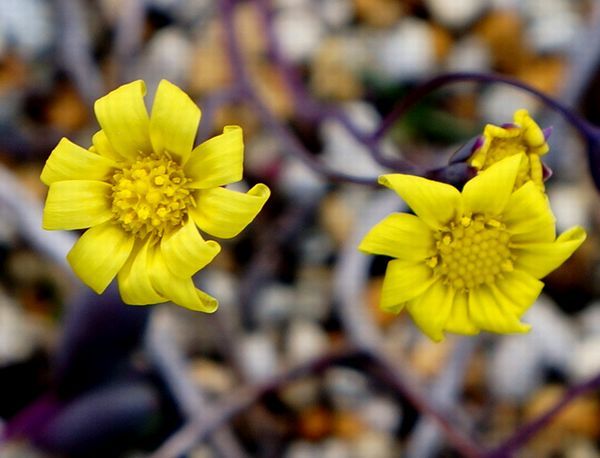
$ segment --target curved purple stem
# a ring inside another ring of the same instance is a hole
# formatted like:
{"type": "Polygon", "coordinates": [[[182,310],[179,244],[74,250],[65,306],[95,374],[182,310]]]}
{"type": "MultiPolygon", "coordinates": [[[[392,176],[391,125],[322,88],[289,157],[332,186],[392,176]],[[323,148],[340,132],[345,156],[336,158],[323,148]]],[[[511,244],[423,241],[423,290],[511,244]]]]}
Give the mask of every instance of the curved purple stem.
{"type": "Polygon", "coordinates": [[[513,454],[525,444],[551,421],[554,419],[557,414],[576,398],[594,390],[600,389],[600,372],[597,375],[577,385],[572,386],[556,404],[549,409],[543,414],[517,430],[515,434],[498,447],[485,455],[485,458],[500,458],[513,456],[513,454]]]}
{"type": "Polygon", "coordinates": [[[440,75],[416,87],[403,99],[397,104],[389,115],[385,118],[380,127],[373,135],[373,140],[380,140],[387,132],[404,114],[424,97],[435,90],[449,84],[464,82],[499,83],[509,85],[527,92],[540,100],[545,104],[562,115],[586,140],[600,136],[600,129],[585,120],[565,105],[544,93],[525,83],[515,78],[507,76],[492,74],[461,72],[440,75]]]}

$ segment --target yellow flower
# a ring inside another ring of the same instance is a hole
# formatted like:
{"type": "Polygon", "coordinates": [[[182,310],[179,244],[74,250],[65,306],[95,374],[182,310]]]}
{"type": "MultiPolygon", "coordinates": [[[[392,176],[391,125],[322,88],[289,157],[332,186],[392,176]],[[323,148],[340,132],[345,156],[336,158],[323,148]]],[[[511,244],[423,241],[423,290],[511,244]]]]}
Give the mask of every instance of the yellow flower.
{"type": "Polygon", "coordinates": [[[243,148],[242,129],[237,126],[226,126],[222,134],[192,148],[202,112],[182,90],[163,79],[158,86],[150,117],[144,104],[145,84],[141,80],[121,86],[95,102],[95,113],[102,130],[94,134],[92,147],[85,149],[63,138],[49,156],[41,175],[42,181],[49,186],[43,217],[43,228],[51,230],[87,229],[66,257],[74,271],[83,281],[100,295],[116,275],[122,300],[127,304],[142,305],[170,301],[193,310],[213,312],[218,306],[217,300],[195,287],[191,277],[213,260],[220,250],[218,242],[204,240],[197,228],[216,237],[229,238],[236,235],[253,220],[271,194],[267,186],[259,183],[246,193],[235,192],[221,186],[241,180],[243,169],[243,148]]]}
{"type": "Polygon", "coordinates": [[[520,109],[514,113],[514,123],[502,127],[489,124],[485,126],[481,146],[475,150],[468,162],[472,166],[480,171],[488,168],[495,163],[511,155],[519,155],[524,153],[515,184],[517,188],[524,184],[527,180],[532,180],[540,189],[544,191],[543,176],[543,169],[540,157],[548,152],[549,148],[543,131],[531,117],[525,109],[520,109]]]}
{"type": "Polygon", "coordinates": [[[419,328],[434,341],[443,340],[443,331],[463,334],[475,334],[482,330],[500,333],[527,332],[530,326],[519,321],[521,316],[540,294],[543,284],[540,279],[563,263],[580,245],[587,235],[581,227],[573,227],[556,238],[554,218],[544,194],[530,181],[514,191],[514,185],[522,159],[521,155],[513,155],[493,165],[469,181],[461,192],[449,185],[410,175],[394,174],[381,176],[379,182],[397,192],[416,214],[396,213],[390,215],[373,227],[360,244],[360,251],[397,258],[388,263],[382,289],[380,306],[385,311],[397,313],[406,308],[419,328]]]}

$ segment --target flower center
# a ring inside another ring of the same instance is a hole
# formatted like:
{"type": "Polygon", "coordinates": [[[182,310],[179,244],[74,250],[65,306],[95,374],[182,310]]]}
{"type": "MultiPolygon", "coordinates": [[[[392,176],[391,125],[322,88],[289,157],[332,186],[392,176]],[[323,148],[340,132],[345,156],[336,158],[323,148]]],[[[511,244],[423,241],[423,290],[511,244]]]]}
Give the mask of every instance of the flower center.
{"type": "Polygon", "coordinates": [[[195,206],[195,201],[186,185],[191,181],[184,174],[181,166],[166,155],[151,154],[153,155],[141,155],[129,166],[123,168],[115,173],[112,178],[112,210],[117,220],[125,230],[140,238],[144,238],[149,234],[163,235],[163,233],[183,224],[189,206],[195,206]]]}
{"type": "Polygon", "coordinates": [[[451,223],[435,235],[438,254],[427,260],[428,265],[434,269],[435,274],[439,275],[446,284],[460,291],[473,289],[484,283],[491,284],[495,283],[502,273],[513,270],[512,255],[509,247],[510,235],[499,221],[478,214],[471,217],[464,216],[460,221],[451,223]]]}

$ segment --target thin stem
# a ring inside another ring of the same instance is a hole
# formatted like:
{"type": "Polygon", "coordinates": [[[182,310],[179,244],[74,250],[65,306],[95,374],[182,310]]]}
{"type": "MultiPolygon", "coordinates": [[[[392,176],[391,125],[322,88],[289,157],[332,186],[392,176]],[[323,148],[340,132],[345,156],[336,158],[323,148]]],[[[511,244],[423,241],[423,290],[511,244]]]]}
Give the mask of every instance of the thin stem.
{"type": "Polygon", "coordinates": [[[235,4],[234,0],[221,0],[219,4],[225,33],[226,46],[233,74],[237,77],[235,83],[246,100],[251,103],[265,126],[275,135],[279,138],[287,153],[291,153],[311,169],[333,181],[375,186],[377,182],[377,177],[359,177],[336,171],[317,160],[313,154],[304,147],[291,130],[277,120],[274,115],[253,89],[253,85],[245,64],[235,32],[234,21],[234,10],[235,4]]]}
{"type": "Polygon", "coordinates": [[[427,399],[407,384],[404,375],[400,373],[400,369],[393,364],[380,352],[371,352],[370,356],[377,365],[383,377],[397,392],[402,394],[410,404],[418,410],[421,414],[425,415],[434,421],[441,428],[450,444],[465,457],[470,458],[477,458],[483,456],[483,449],[477,444],[452,421],[432,406],[427,399]]]}
{"type": "Polygon", "coordinates": [[[365,353],[356,349],[349,348],[326,354],[294,367],[281,375],[272,379],[265,383],[254,386],[244,386],[234,391],[223,400],[217,401],[201,418],[197,417],[172,436],[156,451],[149,458],[170,458],[176,456],[181,456],[189,452],[194,445],[207,440],[210,435],[216,430],[259,400],[267,393],[272,392],[285,385],[306,375],[320,372],[333,365],[342,363],[347,360],[365,358],[365,353]]]}
{"type": "Polygon", "coordinates": [[[571,402],[578,397],[594,390],[600,389],[600,372],[597,375],[583,382],[569,388],[562,398],[557,403],[542,414],[517,430],[514,434],[498,447],[484,456],[487,458],[499,458],[512,456],[513,453],[525,444],[551,421],[571,402]]]}
{"type": "Polygon", "coordinates": [[[392,159],[385,157],[380,147],[380,141],[356,126],[343,111],[333,107],[324,105],[315,99],[302,82],[297,73],[288,63],[282,54],[275,37],[272,17],[273,13],[269,6],[270,0],[255,0],[255,4],[262,22],[268,49],[268,53],[271,60],[282,74],[293,98],[296,109],[299,114],[319,122],[325,119],[334,119],[341,125],[358,141],[366,147],[374,160],[381,165],[388,168],[406,173],[416,173],[417,169],[415,165],[402,159],[392,159]]]}
{"type": "Polygon", "coordinates": [[[523,82],[515,78],[493,74],[471,73],[466,72],[446,74],[436,77],[416,87],[404,98],[398,103],[389,115],[385,118],[380,127],[373,135],[373,140],[380,140],[396,122],[411,108],[427,95],[437,89],[450,84],[464,82],[495,83],[507,84],[527,92],[540,100],[548,106],[559,113],[579,132],[587,139],[598,135],[597,128],[580,117],[564,104],[523,82]]]}

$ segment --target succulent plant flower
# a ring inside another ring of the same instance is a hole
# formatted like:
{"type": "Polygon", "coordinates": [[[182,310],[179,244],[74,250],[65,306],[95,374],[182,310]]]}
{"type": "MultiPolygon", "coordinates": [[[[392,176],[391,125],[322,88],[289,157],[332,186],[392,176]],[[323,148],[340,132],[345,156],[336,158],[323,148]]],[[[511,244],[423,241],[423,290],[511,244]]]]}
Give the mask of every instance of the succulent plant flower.
{"type": "Polygon", "coordinates": [[[124,303],[142,305],[170,301],[193,310],[212,312],[217,308],[217,300],[194,286],[192,276],[211,262],[221,249],[218,242],[204,239],[199,231],[221,238],[233,238],[254,219],[270,195],[269,187],[258,183],[245,194],[222,187],[243,179],[243,146],[242,129],[237,126],[225,126],[223,133],[193,147],[201,115],[200,110],[182,90],[165,80],[159,83],[150,116],[144,104],[145,84],[139,80],[120,87],[95,102],[95,111],[101,130],[94,135],[92,148],[86,149],[63,138],[52,152],[43,169],[41,179],[49,188],[43,215],[43,228],[50,230],[86,229],[66,257],[78,277],[100,295],[116,276],[124,303]]]}
{"type": "Polygon", "coordinates": [[[406,309],[420,329],[433,340],[442,341],[445,331],[461,334],[475,334],[482,330],[500,333],[528,332],[530,326],[520,321],[521,316],[534,302],[543,288],[542,278],[562,264],[584,241],[586,234],[582,227],[572,227],[556,238],[554,218],[545,195],[530,179],[517,189],[514,184],[519,178],[524,157],[522,153],[508,156],[491,165],[466,183],[462,192],[450,185],[411,175],[393,174],[380,176],[379,182],[397,193],[416,214],[394,213],[379,222],[366,235],[358,248],[365,253],[384,255],[395,258],[388,263],[382,288],[380,305],[383,310],[394,313],[406,309]]]}
{"type": "Polygon", "coordinates": [[[489,124],[485,126],[484,131],[468,162],[473,167],[479,171],[484,170],[499,161],[511,155],[522,155],[522,161],[514,186],[519,187],[530,180],[543,191],[544,187],[544,170],[540,157],[549,151],[549,146],[546,141],[546,134],[530,116],[526,109],[519,109],[514,114],[513,123],[500,126],[489,124]]]}

